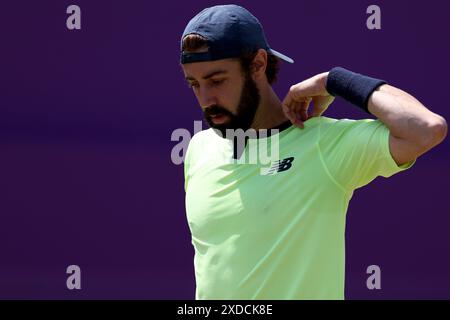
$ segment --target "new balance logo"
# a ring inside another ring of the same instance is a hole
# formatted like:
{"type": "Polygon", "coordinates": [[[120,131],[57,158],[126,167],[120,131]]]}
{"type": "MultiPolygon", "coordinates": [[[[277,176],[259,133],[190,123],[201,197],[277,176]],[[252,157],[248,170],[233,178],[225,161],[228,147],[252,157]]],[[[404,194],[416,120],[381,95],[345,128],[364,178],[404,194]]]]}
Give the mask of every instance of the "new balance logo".
{"type": "Polygon", "coordinates": [[[280,160],[279,160],[272,162],[271,166],[267,168],[261,168],[260,170],[260,174],[263,175],[270,175],[289,170],[291,168],[294,157],[290,157],[280,160]]]}

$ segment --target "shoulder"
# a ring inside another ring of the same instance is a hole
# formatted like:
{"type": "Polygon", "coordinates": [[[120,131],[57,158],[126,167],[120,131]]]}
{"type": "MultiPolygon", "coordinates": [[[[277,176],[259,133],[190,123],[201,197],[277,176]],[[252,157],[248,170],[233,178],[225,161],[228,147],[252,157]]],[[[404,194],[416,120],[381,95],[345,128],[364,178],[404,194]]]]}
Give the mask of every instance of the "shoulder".
{"type": "Polygon", "coordinates": [[[344,118],[338,119],[330,117],[321,116],[320,125],[322,127],[330,127],[334,126],[335,127],[340,126],[342,127],[364,123],[368,123],[377,120],[368,118],[362,119],[356,119],[344,118]]]}
{"type": "Polygon", "coordinates": [[[362,119],[351,119],[347,118],[337,119],[329,117],[320,117],[322,118],[319,125],[321,134],[329,134],[333,135],[350,131],[354,132],[358,131],[368,131],[376,129],[385,125],[380,121],[381,120],[368,118],[362,119]]]}
{"type": "Polygon", "coordinates": [[[209,144],[215,141],[215,139],[219,138],[215,132],[214,133],[213,129],[209,128],[210,129],[203,130],[198,132],[193,135],[189,143],[189,147],[194,147],[201,146],[207,144],[209,144]]]}
{"type": "Polygon", "coordinates": [[[190,162],[197,158],[198,154],[201,154],[208,150],[210,147],[216,145],[218,141],[216,140],[220,138],[210,127],[209,129],[203,130],[196,133],[192,136],[189,142],[187,149],[185,162],[190,162]]]}
{"type": "Polygon", "coordinates": [[[320,124],[318,141],[321,148],[326,151],[328,149],[332,150],[346,148],[353,149],[356,147],[362,147],[379,145],[385,142],[386,138],[389,133],[389,129],[378,119],[373,119],[369,118],[365,119],[349,119],[347,118],[339,119],[324,117],[323,118],[320,124]]]}

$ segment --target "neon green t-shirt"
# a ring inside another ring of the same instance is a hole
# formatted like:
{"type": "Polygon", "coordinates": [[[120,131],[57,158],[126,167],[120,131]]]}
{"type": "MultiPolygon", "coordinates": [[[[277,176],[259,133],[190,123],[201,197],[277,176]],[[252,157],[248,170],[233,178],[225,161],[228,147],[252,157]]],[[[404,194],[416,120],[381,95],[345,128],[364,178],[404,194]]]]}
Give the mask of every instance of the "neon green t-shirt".
{"type": "MultiPolygon", "coordinates": [[[[308,119],[303,130],[291,125],[269,138],[251,139],[250,141],[259,141],[277,136],[279,143],[279,160],[269,164],[239,164],[226,159],[233,159],[233,142],[219,136],[211,129],[199,132],[191,139],[185,158],[186,213],[195,251],[194,262],[196,285],[196,299],[344,299],[345,259],[345,225],[347,209],[354,190],[367,184],[378,176],[389,177],[412,166],[416,160],[397,166],[389,151],[389,130],[380,120],[368,119],[357,120],[347,119],[335,119],[322,116],[308,119]]],[[[246,148],[253,148],[249,141],[246,148]]]]}

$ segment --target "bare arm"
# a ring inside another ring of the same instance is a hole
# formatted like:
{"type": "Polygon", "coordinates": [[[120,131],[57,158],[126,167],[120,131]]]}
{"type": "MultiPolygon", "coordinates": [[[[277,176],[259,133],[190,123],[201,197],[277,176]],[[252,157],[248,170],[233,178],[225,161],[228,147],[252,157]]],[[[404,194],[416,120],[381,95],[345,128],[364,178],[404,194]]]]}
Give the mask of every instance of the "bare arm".
{"type": "Polygon", "coordinates": [[[368,102],[368,108],[370,112],[384,123],[389,128],[390,132],[389,142],[390,146],[390,151],[397,164],[400,165],[415,159],[443,141],[447,133],[447,127],[446,120],[441,116],[432,112],[415,98],[406,92],[400,89],[387,84],[383,84],[372,93],[368,102]]]}
{"type": "MultiPolygon", "coordinates": [[[[372,93],[368,102],[368,110],[388,127],[390,131],[389,143],[391,155],[399,166],[417,158],[444,140],[447,134],[447,123],[443,117],[430,111],[414,97],[402,90],[384,83],[372,93]]],[[[335,99],[326,89],[328,72],[324,72],[301,82],[291,87],[283,102],[282,106],[286,116],[296,125],[302,128],[304,123],[308,118],[321,115],[335,99]],[[314,105],[310,116],[306,113],[312,100],[314,105]]]]}

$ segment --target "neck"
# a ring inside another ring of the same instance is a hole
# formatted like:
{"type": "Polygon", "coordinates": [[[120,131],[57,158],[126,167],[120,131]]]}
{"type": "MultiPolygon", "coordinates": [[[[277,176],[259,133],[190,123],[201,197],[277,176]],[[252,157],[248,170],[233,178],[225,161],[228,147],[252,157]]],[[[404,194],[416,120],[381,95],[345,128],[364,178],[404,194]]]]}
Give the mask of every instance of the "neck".
{"type": "Polygon", "coordinates": [[[265,89],[260,89],[261,100],[257,111],[251,127],[256,130],[263,129],[270,129],[275,127],[279,125],[288,120],[283,113],[280,100],[276,94],[273,90],[272,86],[268,85],[265,89]]]}

